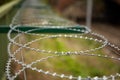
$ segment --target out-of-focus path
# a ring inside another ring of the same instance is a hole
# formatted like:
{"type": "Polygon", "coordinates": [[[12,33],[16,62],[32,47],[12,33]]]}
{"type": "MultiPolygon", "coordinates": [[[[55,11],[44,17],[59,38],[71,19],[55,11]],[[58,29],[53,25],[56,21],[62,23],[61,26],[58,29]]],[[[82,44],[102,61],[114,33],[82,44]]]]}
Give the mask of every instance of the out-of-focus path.
{"type": "Polygon", "coordinates": [[[101,34],[105,36],[110,42],[116,44],[114,45],[120,46],[120,26],[114,26],[107,24],[97,23],[93,23],[92,28],[93,31],[101,34]]]}

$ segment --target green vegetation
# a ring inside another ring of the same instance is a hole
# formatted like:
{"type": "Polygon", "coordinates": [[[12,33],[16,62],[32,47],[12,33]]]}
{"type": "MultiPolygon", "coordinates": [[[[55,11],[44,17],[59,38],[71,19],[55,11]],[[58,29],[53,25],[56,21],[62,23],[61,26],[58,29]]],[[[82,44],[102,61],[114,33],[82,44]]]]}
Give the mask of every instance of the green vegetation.
{"type": "MultiPolygon", "coordinates": [[[[116,61],[109,59],[102,58],[89,56],[81,55],[70,55],[66,56],[62,56],[53,58],[51,58],[42,62],[38,63],[32,66],[36,66],[37,68],[41,68],[47,71],[48,70],[52,72],[54,72],[54,71],[60,74],[63,73],[67,75],[69,75],[71,74],[75,76],[79,76],[80,75],[84,77],[91,76],[91,77],[96,76],[103,77],[101,76],[106,75],[115,74],[116,72],[120,72],[120,64],[116,61]]],[[[72,51],[79,50],[83,50],[97,47],[101,45],[102,44],[96,43],[97,42],[82,39],[78,39],[64,38],[55,38],[51,39],[47,39],[38,41],[28,46],[33,47],[41,49],[49,50],[56,51],[54,50],[61,51],[68,51],[68,50],[72,51]]],[[[41,57],[45,57],[51,54],[46,54],[33,51],[24,49],[24,56],[26,63],[31,63],[31,62],[41,58],[41,57]],[[31,57],[32,55],[32,59],[31,57]]],[[[29,71],[28,77],[28,79],[34,79],[34,78],[46,80],[46,77],[41,75],[36,72],[34,72],[29,69],[27,69],[27,74],[29,71]],[[30,75],[32,75],[31,78],[29,78],[30,75]],[[37,75],[39,76],[36,76],[37,75]]],[[[33,36],[29,36],[23,35],[26,36],[26,42],[36,38],[38,38],[38,35],[37,37],[33,36]]],[[[96,54],[106,54],[102,49],[92,53],[96,54]]],[[[48,76],[46,76],[50,78],[47,80],[51,80],[52,78],[48,76]]],[[[65,80],[67,79],[63,79],[61,80],[65,80]]],[[[55,79],[54,77],[53,79],[55,79]]],[[[59,80],[58,78],[57,80],[59,80]]]]}
{"type": "Polygon", "coordinates": [[[13,0],[0,0],[0,5],[2,5],[11,1],[13,0]]]}
{"type": "Polygon", "coordinates": [[[8,57],[7,50],[7,43],[8,43],[6,34],[0,34],[0,37],[2,37],[2,39],[0,39],[0,80],[2,79],[3,80],[5,78],[4,73],[5,75],[4,71],[5,73],[5,68],[8,57]]]}
{"type": "MultiPolygon", "coordinates": [[[[5,73],[5,68],[8,57],[7,46],[8,44],[7,33],[3,34],[1,32],[0,37],[1,37],[0,40],[0,80],[6,80],[5,73]]],[[[12,10],[11,10],[6,14],[4,14],[4,17],[3,15],[0,19],[0,26],[9,25],[10,24],[13,17],[18,9],[18,7],[13,7],[12,10]]],[[[0,4],[1,5],[1,2],[7,2],[8,0],[4,0],[0,0],[0,4]]],[[[1,10],[1,6],[0,5],[0,7],[1,10]]],[[[2,12],[0,11],[2,14],[3,14],[2,12]]],[[[11,1],[13,0],[9,0],[10,1],[11,1]]],[[[3,8],[2,7],[2,9],[3,9],[3,8]]],[[[1,15],[0,14],[0,16],[1,16],[1,15]]]]}

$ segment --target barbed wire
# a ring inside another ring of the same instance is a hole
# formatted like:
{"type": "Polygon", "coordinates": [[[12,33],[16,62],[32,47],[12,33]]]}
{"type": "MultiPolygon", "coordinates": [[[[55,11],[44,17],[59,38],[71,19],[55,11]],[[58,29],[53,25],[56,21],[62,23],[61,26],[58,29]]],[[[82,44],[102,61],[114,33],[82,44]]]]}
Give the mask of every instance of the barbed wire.
{"type": "MultiPolygon", "coordinates": [[[[35,71],[39,73],[44,73],[42,74],[49,75],[55,77],[71,79],[80,80],[114,80],[118,77],[120,77],[120,73],[116,72],[115,74],[113,73],[112,72],[110,76],[103,75],[103,77],[97,77],[99,76],[91,77],[88,75],[87,77],[83,77],[79,75],[78,76],[70,75],[62,74],[64,73],[59,74],[56,72],[52,72],[43,70],[42,68],[39,69],[36,67],[31,66],[40,62],[42,62],[52,58],[64,56],[81,55],[97,57],[108,59],[112,59],[115,60],[120,61],[120,58],[109,55],[97,54],[91,53],[89,52],[94,52],[103,48],[107,46],[111,46],[114,49],[118,51],[120,51],[120,49],[119,47],[115,45],[110,43],[103,35],[96,33],[92,32],[88,27],[81,25],[79,25],[75,23],[59,17],[49,10],[50,8],[46,10],[46,8],[44,9],[40,8],[41,6],[38,5],[38,0],[26,0],[13,18],[12,23],[11,21],[10,28],[11,28],[8,33],[8,38],[10,42],[8,45],[9,60],[8,60],[6,68],[6,74],[8,79],[10,80],[14,80],[19,75],[26,69],[28,68],[35,71]],[[90,41],[92,41],[95,43],[101,44],[100,45],[100,46],[90,49],[74,51],[55,51],[43,49],[41,49],[28,46],[32,44],[35,42],[42,40],[50,39],[54,39],[56,38],[69,38],[82,39],[90,41]],[[18,59],[16,56],[22,49],[28,49],[37,52],[41,54],[43,53],[48,54],[52,54],[52,56],[43,57],[28,64],[18,59]],[[43,34],[31,33],[38,30],[40,31],[42,30],[46,30],[48,29],[53,29],[53,31],[58,30],[73,31],[78,33],[80,34],[59,34],[61,33],[53,34],[47,34],[41,33],[43,34]],[[33,36],[38,36],[38,38],[31,41],[27,42],[24,44],[18,42],[17,39],[21,37],[23,34],[33,36]],[[12,61],[14,61],[18,64],[23,68],[14,73],[14,75],[11,75],[11,65],[12,61]],[[25,30],[20,30],[20,26],[21,28],[22,26],[26,26],[30,27],[34,26],[36,28],[25,30]],[[19,47],[19,48],[14,51],[11,50],[12,45],[15,45],[19,47]],[[13,37],[11,36],[13,31],[15,31],[19,34],[17,34],[13,37]],[[46,11],[49,13],[45,13],[44,15],[44,11],[46,11]],[[40,7],[36,9],[36,6],[38,7],[40,7]],[[77,25],[77,29],[76,27],[77,25]]],[[[42,6],[45,7],[45,6],[46,5],[42,6]]],[[[119,52],[118,54],[120,54],[119,52]]]]}

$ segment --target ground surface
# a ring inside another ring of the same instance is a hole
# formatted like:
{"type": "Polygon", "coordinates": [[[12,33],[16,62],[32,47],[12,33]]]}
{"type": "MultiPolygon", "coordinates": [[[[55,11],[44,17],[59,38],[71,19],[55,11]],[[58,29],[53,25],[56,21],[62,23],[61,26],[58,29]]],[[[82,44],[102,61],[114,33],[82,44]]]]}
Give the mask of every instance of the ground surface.
{"type": "Polygon", "coordinates": [[[102,23],[93,23],[92,28],[93,31],[101,34],[105,36],[110,42],[115,44],[120,47],[120,25],[118,26],[108,24],[102,23]]]}

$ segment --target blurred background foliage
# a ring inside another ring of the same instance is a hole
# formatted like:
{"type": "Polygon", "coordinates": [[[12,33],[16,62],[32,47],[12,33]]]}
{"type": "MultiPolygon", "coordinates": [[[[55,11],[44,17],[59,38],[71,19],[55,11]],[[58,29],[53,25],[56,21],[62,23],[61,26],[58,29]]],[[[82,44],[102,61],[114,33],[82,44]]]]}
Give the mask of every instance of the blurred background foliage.
{"type": "MultiPolygon", "coordinates": [[[[113,24],[120,24],[120,0],[93,0],[93,12],[92,17],[93,21],[107,22],[113,24]]],[[[45,0],[54,7],[57,11],[61,13],[66,17],[77,22],[80,22],[81,20],[85,20],[86,14],[86,1],[88,0],[45,0]]]]}
{"type": "MultiPolygon", "coordinates": [[[[86,5],[87,1],[86,3],[87,0],[42,0],[45,2],[49,5],[53,7],[53,9],[57,11],[58,13],[62,14],[62,16],[66,17],[71,20],[78,22],[78,23],[82,21],[85,21],[86,15],[86,7],[87,3],[86,5]]],[[[93,0],[93,7],[92,20],[96,22],[106,22],[112,24],[119,25],[120,23],[120,0],[93,0]]],[[[12,0],[0,0],[0,6],[11,1],[14,1],[12,0]]]]}
{"type": "Polygon", "coordinates": [[[13,0],[0,0],[0,6],[11,1],[13,0]]]}

